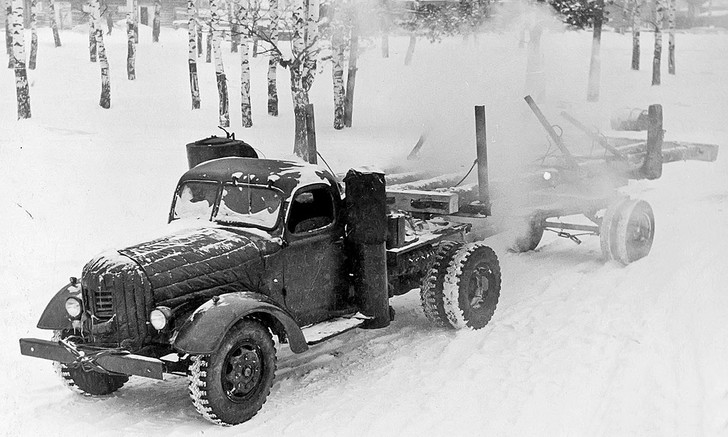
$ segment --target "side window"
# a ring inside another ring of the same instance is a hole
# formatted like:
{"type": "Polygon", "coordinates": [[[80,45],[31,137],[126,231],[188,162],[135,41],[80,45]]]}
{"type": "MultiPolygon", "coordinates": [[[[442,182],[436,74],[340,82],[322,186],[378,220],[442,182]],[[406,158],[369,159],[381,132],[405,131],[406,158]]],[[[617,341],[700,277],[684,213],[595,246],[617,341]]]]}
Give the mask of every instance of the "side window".
{"type": "Polygon", "coordinates": [[[304,233],[316,230],[327,226],[334,222],[334,209],[333,200],[327,188],[315,188],[313,189],[300,192],[296,195],[291,204],[288,225],[288,230],[293,233],[298,234],[304,233]]]}

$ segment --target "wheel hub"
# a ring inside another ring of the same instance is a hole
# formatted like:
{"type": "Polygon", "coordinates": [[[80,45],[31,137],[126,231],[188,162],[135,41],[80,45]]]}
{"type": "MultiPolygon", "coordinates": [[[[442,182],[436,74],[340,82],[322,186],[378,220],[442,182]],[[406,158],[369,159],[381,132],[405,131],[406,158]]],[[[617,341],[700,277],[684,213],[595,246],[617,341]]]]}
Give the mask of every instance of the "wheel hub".
{"type": "Polygon", "coordinates": [[[243,402],[254,390],[261,379],[262,361],[258,350],[252,346],[247,344],[242,344],[231,350],[226,359],[222,383],[228,398],[234,402],[243,402]]]}

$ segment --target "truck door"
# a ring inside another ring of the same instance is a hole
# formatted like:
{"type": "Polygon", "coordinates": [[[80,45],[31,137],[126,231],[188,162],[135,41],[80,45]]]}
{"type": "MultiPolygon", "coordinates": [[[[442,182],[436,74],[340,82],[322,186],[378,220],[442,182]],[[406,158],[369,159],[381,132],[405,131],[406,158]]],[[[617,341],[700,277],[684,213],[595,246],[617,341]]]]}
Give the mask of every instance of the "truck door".
{"type": "Polygon", "coordinates": [[[289,245],[285,250],[284,284],[286,305],[301,326],[329,319],[345,305],[348,289],[348,282],[345,276],[343,245],[343,226],[337,222],[336,206],[329,187],[322,185],[300,190],[293,198],[289,210],[285,233],[289,245]]]}

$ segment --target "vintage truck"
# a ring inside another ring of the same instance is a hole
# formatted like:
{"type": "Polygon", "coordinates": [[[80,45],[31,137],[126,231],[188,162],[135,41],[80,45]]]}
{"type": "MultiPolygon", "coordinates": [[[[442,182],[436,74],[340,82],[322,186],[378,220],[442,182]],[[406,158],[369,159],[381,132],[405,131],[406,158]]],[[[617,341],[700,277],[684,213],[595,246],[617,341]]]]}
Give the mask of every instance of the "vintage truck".
{"type": "Polygon", "coordinates": [[[191,402],[202,416],[215,424],[232,425],[250,420],[264,404],[273,384],[276,367],[275,336],[279,345],[287,344],[294,353],[306,352],[309,346],[356,327],[383,328],[394,318],[388,298],[420,287],[422,305],[427,318],[442,326],[478,329],[486,325],[494,313],[500,293],[500,267],[495,252],[482,243],[464,243],[462,237],[470,226],[441,220],[436,212],[453,206],[434,193],[386,192],[384,176],[376,171],[350,170],[343,184],[328,169],[305,163],[257,158],[255,151],[242,141],[215,137],[188,145],[190,168],[178,181],[169,214],[169,221],[190,226],[161,238],[98,255],[84,266],[80,279],[74,277],[52,297],[37,325],[41,329],[53,331],[53,340],[25,338],[20,340],[21,354],[51,360],[66,386],[85,395],[107,395],[121,388],[132,375],[163,380],[164,373],[188,375],[191,402]]]}

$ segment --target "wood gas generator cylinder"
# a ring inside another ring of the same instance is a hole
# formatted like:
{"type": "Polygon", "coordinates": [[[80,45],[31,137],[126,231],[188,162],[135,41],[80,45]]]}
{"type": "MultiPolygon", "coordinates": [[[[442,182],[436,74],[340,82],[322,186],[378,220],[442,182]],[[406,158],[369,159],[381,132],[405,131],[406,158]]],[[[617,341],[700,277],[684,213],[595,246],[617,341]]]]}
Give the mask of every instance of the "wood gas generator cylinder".
{"type": "Polygon", "coordinates": [[[386,255],[387,225],[387,214],[385,181],[383,172],[367,168],[349,169],[344,180],[346,187],[346,239],[354,267],[354,286],[361,312],[372,318],[363,325],[364,328],[383,328],[390,324],[386,255]]]}

